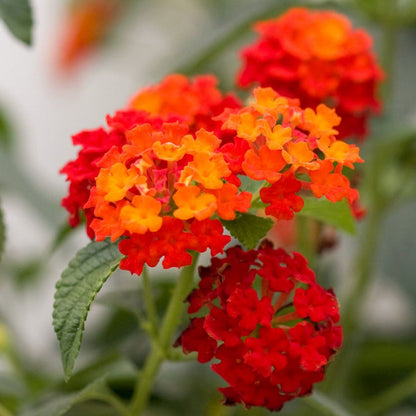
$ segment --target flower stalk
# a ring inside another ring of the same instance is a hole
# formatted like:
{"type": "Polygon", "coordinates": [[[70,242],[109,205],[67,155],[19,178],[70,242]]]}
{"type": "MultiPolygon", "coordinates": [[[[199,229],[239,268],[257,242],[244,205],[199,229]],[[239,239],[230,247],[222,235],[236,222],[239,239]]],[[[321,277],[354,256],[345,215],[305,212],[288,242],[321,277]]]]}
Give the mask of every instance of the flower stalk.
{"type": "Polygon", "coordinates": [[[131,416],[137,416],[141,415],[146,406],[156,376],[161,365],[166,358],[167,352],[171,343],[173,335],[176,329],[185,306],[183,302],[192,287],[195,269],[197,262],[198,254],[194,254],[192,264],[182,269],[161,325],[159,335],[152,344],[152,348],[143,369],[139,374],[131,403],[131,416]]]}

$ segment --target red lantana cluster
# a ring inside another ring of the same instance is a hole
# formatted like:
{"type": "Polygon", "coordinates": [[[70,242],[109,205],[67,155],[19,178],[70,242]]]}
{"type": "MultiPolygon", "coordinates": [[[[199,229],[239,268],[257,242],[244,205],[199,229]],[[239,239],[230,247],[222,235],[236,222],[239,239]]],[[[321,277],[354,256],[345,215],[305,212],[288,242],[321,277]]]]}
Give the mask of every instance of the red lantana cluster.
{"type": "Polygon", "coordinates": [[[364,30],[352,28],[348,18],[333,11],[319,11],[302,8],[294,8],[277,18],[257,23],[255,27],[260,37],[255,43],[243,49],[242,54],[244,65],[237,76],[237,84],[242,87],[255,84],[265,87],[271,87],[284,96],[299,98],[302,106],[313,107],[323,102],[336,109],[338,114],[343,118],[339,127],[340,137],[356,136],[362,139],[366,134],[366,124],[368,116],[372,113],[379,111],[380,105],[376,95],[377,86],[382,78],[382,72],[372,51],[372,40],[364,30]]]}
{"type": "Polygon", "coordinates": [[[194,317],[178,341],[185,352],[198,351],[198,362],[205,363],[215,358],[220,361],[212,365],[212,369],[228,383],[228,387],[220,388],[227,404],[242,403],[247,407],[260,406],[273,410],[279,410],[285,402],[310,393],[313,384],[323,379],[326,365],[342,344],[342,329],[337,324],[340,318],[338,302],[332,291],[323,289],[316,281],[314,272],[307,267],[307,261],[298,252],[291,256],[282,249],[275,249],[265,240],[257,250],[243,251],[239,246],[228,249],[224,258],[213,258],[210,267],[200,267],[200,286],[190,294],[188,313],[193,314],[206,309],[202,317],[194,317]],[[254,287],[260,287],[260,295],[254,287]]]}

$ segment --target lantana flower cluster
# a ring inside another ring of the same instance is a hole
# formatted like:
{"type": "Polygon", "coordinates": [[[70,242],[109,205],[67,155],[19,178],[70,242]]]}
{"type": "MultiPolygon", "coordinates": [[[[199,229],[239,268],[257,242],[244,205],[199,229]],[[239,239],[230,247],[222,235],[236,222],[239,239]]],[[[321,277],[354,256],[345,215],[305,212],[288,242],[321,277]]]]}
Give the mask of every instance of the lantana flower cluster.
{"type": "MultiPolygon", "coordinates": [[[[250,203],[248,193],[237,195],[236,188],[230,184],[223,188],[223,175],[228,176],[229,172],[221,154],[215,152],[222,140],[202,127],[215,131],[219,122],[212,119],[226,108],[240,105],[232,95],[223,96],[216,87],[216,79],[211,76],[200,76],[191,81],[180,75],[167,76],[160,85],[145,89],[137,94],[126,109],[119,111],[112,117],[107,117],[108,130],[100,129],[82,132],[73,137],[73,142],[82,146],[77,159],[68,163],[61,171],[67,175],[70,184],[69,195],[63,199],[63,204],[71,214],[70,223],[73,227],[79,223],[81,211],[85,214],[89,236],[101,240],[108,236],[113,240],[123,235],[130,238],[120,243],[120,251],[127,255],[120,266],[140,275],[144,263],[154,266],[164,256],[163,267],[179,267],[191,263],[192,258],[187,250],[206,251],[209,247],[215,256],[230,241],[230,237],[223,235],[223,228],[220,221],[208,218],[216,211],[229,219],[233,208],[224,207],[222,200],[230,196],[236,209],[242,211],[247,210],[250,203]],[[189,184],[194,175],[200,186],[189,184]]],[[[225,131],[218,136],[227,136],[225,131]]]]}
{"type": "Polygon", "coordinates": [[[140,92],[132,99],[128,109],[120,111],[107,119],[109,130],[101,129],[83,132],[74,137],[74,143],[83,146],[76,160],[67,164],[63,169],[70,181],[70,195],[62,201],[72,215],[71,222],[75,225],[79,220],[79,211],[84,209],[90,235],[99,241],[109,236],[112,241],[125,237],[119,244],[120,251],[127,256],[121,262],[121,267],[139,275],[145,263],[153,267],[163,258],[163,267],[180,267],[192,263],[191,250],[203,252],[210,248],[213,255],[222,252],[230,237],[224,234],[220,220],[234,220],[237,212],[247,212],[251,206],[252,194],[241,189],[241,175],[261,182],[259,197],[266,205],[266,214],[279,219],[289,219],[303,207],[303,199],[298,193],[303,189],[311,192],[319,198],[323,196],[334,202],[346,198],[352,202],[358,195],[342,172],[343,165],[353,169],[353,164],[361,161],[357,147],[334,139],[339,118],[334,111],[321,104],[316,111],[310,109],[302,110],[295,101],[280,96],[270,88],[255,90],[252,104],[244,108],[231,96],[223,97],[216,88],[214,77],[200,77],[190,81],[179,74],[166,78],[159,86],[148,88],[140,92]]]}
{"type": "MultiPolygon", "coordinates": [[[[140,276],[146,263],[152,267],[161,262],[164,268],[188,266],[194,261],[193,253],[211,250],[211,266],[199,268],[201,280],[198,287],[188,297],[191,322],[177,341],[185,353],[197,352],[199,362],[215,361],[211,368],[229,384],[221,390],[227,404],[239,403],[278,410],[288,401],[311,392],[313,384],[322,380],[326,367],[342,343],[338,301],[333,292],[319,285],[305,258],[299,253],[290,254],[265,239],[256,250],[245,251],[239,246],[224,249],[231,240],[224,227],[234,231],[242,225],[230,222],[251,219],[253,224],[271,223],[266,220],[253,219],[253,215],[267,215],[277,221],[290,220],[303,209],[306,197],[325,198],[333,203],[347,199],[356,218],[361,215],[357,190],[353,188],[346,174],[362,161],[357,146],[341,140],[351,135],[364,136],[368,116],[380,109],[375,90],[383,75],[371,50],[371,40],[364,31],[353,29],[346,18],[336,13],[295,8],[276,19],[258,23],[259,40],[242,51],[244,65],[238,76],[238,84],[243,87],[259,85],[244,104],[233,93],[222,94],[213,75],[203,75],[192,78],[177,74],[169,75],[158,84],[139,90],[121,110],[106,118],[106,127],[83,131],[73,136],[73,144],[81,147],[76,159],[66,164],[61,171],[69,181],[69,193],[61,202],[69,213],[69,224],[75,228],[84,218],[90,239],[116,241],[123,256],[119,267],[140,276]]],[[[254,243],[259,241],[261,231],[252,235],[254,243]]]]}
{"type": "Polygon", "coordinates": [[[226,159],[233,162],[232,169],[235,174],[243,174],[254,180],[265,181],[259,191],[260,200],[266,205],[265,213],[279,219],[292,219],[295,212],[299,212],[303,206],[303,198],[298,194],[302,189],[311,191],[318,198],[324,196],[333,203],[346,198],[351,204],[358,199],[358,191],[351,188],[349,180],[343,173],[343,166],[354,169],[354,163],[360,163],[359,148],[336,139],[337,131],[335,127],[341,122],[335,111],[322,104],[318,105],[315,111],[310,108],[304,110],[299,107],[298,100],[283,97],[270,88],[256,88],[254,92],[254,99],[251,105],[235,110],[228,110],[221,116],[224,121],[223,127],[237,132],[232,144],[227,144],[223,149],[226,159]]]}
{"type": "Polygon", "coordinates": [[[372,51],[372,40],[364,30],[352,28],[350,21],[344,15],[331,11],[310,10],[305,8],[294,8],[276,18],[256,23],[255,28],[260,36],[258,40],[242,50],[243,65],[237,77],[238,86],[244,87],[255,84],[264,87],[271,87],[284,96],[299,98],[303,107],[314,107],[323,102],[336,109],[338,114],[343,118],[339,128],[340,138],[355,136],[359,138],[365,137],[367,120],[370,114],[380,111],[380,103],[377,97],[377,87],[383,76],[382,72],[372,51]]]}
{"type": "Polygon", "coordinates": [[[230,385],[219,389],[224,396],[226,404],[243,403],[246,407],[261,406],[273,410],[279,410],[284,403],[296,397],[310,393],[313,384],[322,380],[326,366],[342,343],[342,331],[339,325],[339,308],[337,300],[332,291],[323,289],[316,281],[315,274],[307,266],[307,262],[301,254],[295,253],[291,256],[282,249],[274,249],[270,242],[264,241],[257,250],[244,251],[238,246],[227,249],[225,258],[213,258],[211,266],[199,268],[201,280],[198,287],[189,295],[189,314],[203,315],[194,317],[178,341],[185,353],[197,351],[199,362],[204,363],[216,359],[211,368],[230,385]]]}

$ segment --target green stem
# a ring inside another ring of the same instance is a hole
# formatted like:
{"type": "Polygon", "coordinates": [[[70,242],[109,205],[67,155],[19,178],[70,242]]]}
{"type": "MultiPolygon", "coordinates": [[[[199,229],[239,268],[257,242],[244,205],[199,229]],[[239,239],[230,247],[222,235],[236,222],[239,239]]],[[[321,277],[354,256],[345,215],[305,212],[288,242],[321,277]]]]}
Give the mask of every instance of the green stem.
{"type": "Polygon", "coordinates": [[[162,363],[166,357],[168,349],[171,343],[173,335],[178,324],[185,305],[183,302],[193,285],[193,280],[198,254],[193,255],[193,261],[191,265],[183,268],[163,319],[158,340],[152,344],[152,349],[138,378],[131,403],[131,416],[137,416],[141,415],[147,403],[154,380],[162,363]]]}
{"type": "Polygon", "coordinates": [[[309,405],[309,406],[318,410],[320,415],[341,416],[353,416],[352,414],[336,402],[330,399],[330,398],[319,392],[315,391],[312,395],[303,399],[303,401],[309,405]]]}
{"type": "Polygon", "coordinates": [[[155,337],[157,333],[158,323],[155,302],[151,285],[149,278],[148,272],[145,266],[141,275],[143,287],[145,307],[146,307],[148,321],[149,327],[149,332],[152,337],[155,337]]]}
{"type": "Polygon", "coordinates": [[[363,407],[368,410],[372,414],[377,415],[382,414],[396,406],[402,401],[416,393],[416,370],[411,375],[392,387],[370,399],[363,404],[363,407]]]}

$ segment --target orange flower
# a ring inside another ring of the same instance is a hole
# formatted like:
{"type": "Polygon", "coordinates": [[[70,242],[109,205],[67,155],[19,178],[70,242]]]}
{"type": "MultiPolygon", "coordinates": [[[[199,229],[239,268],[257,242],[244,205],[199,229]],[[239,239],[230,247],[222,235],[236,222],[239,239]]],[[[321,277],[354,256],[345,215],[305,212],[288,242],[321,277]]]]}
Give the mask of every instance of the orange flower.
{"type": "Polygon", "coordinates": [[[217,204],[217,213],[219,217],[225,220],[235,220],[235,211],[242,212],[247,212],[250,207],[252,195],[248,192],[244,192],[238,193],[238,188],[234,185],[230,183],[225,183],[221,189],[213,191],[211,192],[215,195],[217,204]]]}
{"type": "Polygon", "coordinates": [[[321,104],[317,106],[316,112],[309,108],[306,109],[304,113],[305,124],[310,131],[313,136],[320,137],[326,137],[338,134],[337,130],[332,127],[339,126],[341,119],[337,115],[334,109],[329,109],[325,104],[321,104]]]}
{"type": "Polygon", "coordinates": [[[282,156],[282,152],[278,150],[270,150],[267,146],[262,146],[257,154],[252,150],[250,150],[246,153],[244,161],[242,165],[244,172],[251,178],[257,180],[266,180],[271,183],[277,181],[281,175],[281,170],[285,167],[286,163],[282,156]]]}
{"type": "Polygon", "coordinates": [[[343,175],[337,171],[333,172],[334,168],[332,163],[329,159],[321,162],[320,168],[314,171],[308,172],[312,182],[311,189],[315,196],[319,198],[324,196],[332,202],[340,201],[346,197],[351,200],[352,191],[355,195],[356,191],[350,188],[349,180],[343,175]]]}
{"type": "Polygon", "coordinates": [[[96,217],[91,221],[91,227],[94,231],[97,241],[102,241],[109,235],[112,241],[116,241],[120,236],[124,234],[125,230],[121,225],[120,220],[120,212],[122,208],[126,205],[126,201],[120,201],[116,204],[106,203],[99,204],[96,208],[94,213],[96,217]]]}
{"type": "Polygon", "coordinates": [[[352,169],[354,169],[353,163],[358,163],[363,162],[359,155],[359,148],[354,145],[349,145],[344,142],[339,141],[331,142],[330,137],[322,137],[318,142],[318,146],[321,151],[325,154],[325,159],[335,161],[339,163],[352,169]]]}
{"type": "Polygon", "coordinates": [[[196,132],[196,138],[194,139],[192,135],[188,135],[184,136],[182,140],[182,144],[188,153],[192,154],[197,153],[205,152],[209,153],[213,152],[218,148],[222,141],[214,134],[209,132],[204,129],[201,129],[196,132]]]}
{"type": "Polygon", "coordinates": [[[117,163],[109,169],[101,169],[96,181],[97,181],[97,188],[99,192],[105,194],[104,199],[107,201],[113,202],[118,201],[124,198],[128,190],[138,183],[142,184],[145,182],[145,178],[139,176],[136,169],[134,167],[127,169],[123,163],[117,163]]]}
{"type": "Polygon", "coordinates": [[[201,194],[201,189],[196,186],[181,186],[173,196],[174,201],[178,207],[173,213],[176,218],[183,220],[187,220],[194,217],[200,221],[208,218],[212,216],[216,209],[216,199],[214,195],[208,194],[201,194]]]}
{"type": "Polygon", "coordinates": [[[126,131],[126,141],[130,144],[123,146],[123,151],[130,153],[136,157],[142,153],[142,152],[151,148],[155,140],[153,136],[154,130],[150,124],[146,123],[147,124],[139,124],[132,128],[126,131]]]}
{"type": "Polygon", "coordinates": [[[230,114],[229,119],[223,124],[223,128],[236,130],[238,136],[249,141],[254,142],[257,138],[260,133],[256,115],[248,111],[237,114],[230,114]]]}
{"type": "Polygon", "coordinates": [[[309,148],[307,142],[291,142],[287,144],[286,149],[282,151],[282,155],[287,164],[291,164],[293,171],[296,171],[299,167],[303,167],[309,170],[314,170],[319,168],[319,163],[316,161],[312,161],[317,158],[314,153],[309,148]]]}
{"type": "Polygon", "coordinates": [[[259,112],[263,116],[271,115],[273,117],[278,118],[280,114],[286,113],[290,105],[298,105],[297,100],[290,100],[285,97],[279,95],[271,88],[254,88],[253,94],[256,100],[252,103],[252,107],[259,112]]]}
{"type": "Polygon", "coordinates": [[[272,130],[269,125],[266,121],[263,125],[262,133],[266,138],[267,147],[272,150],[282,150],[284,145],[289,142],[292,138],[292,131],[291,127],[283,127],[279,124],[275,125],[272,130]]]}
{"type": "Polygon", "coordinates": [[[161,208],[161,203],[152,197],[144,195],[134,197],[131,204],[123,207],[120,212],[120,219],[123,227],[129,232],[134,233],[143,234],[148,231],[154,232],[159,230],[162,225],[162,219],[159,215],[161,208]]]}
{"type": "Polygon", "coordinates": [[[162,160],[169,161],[177,161],[183,158],[185,154],[186,150],[183,146],[179,146],[172,143],[162,143],[158,141],[153,144],[153,152],[155,153],[156,157],[162,160]]]}
{"type": "Polygon", "coordinates": [[[199,153],[194,156],[194,160],[188,164],[183,173],[179,182],[182,183],[189,183],[191,179],[201,184],[208,189],[220,189],[223,185],[222,178],[229,176],[231,173],[224,159],[223,155],[219,153],[212,155],[208,153],[199,153]]]}

